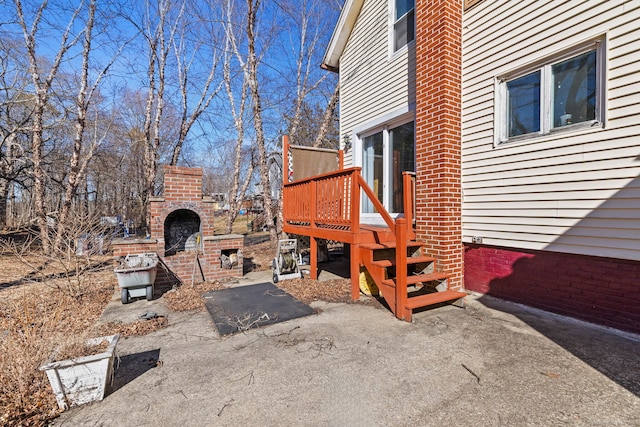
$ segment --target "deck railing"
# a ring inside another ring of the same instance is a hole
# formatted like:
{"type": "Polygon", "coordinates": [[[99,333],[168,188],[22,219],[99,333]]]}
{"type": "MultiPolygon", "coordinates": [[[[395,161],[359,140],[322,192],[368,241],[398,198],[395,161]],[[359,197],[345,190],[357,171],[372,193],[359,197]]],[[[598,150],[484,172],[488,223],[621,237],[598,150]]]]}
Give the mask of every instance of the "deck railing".
{"type": "MultiPolygon", "coordinates": [[[[404,216],[394,220],[361,175],[358,166],[291,182],[285,182],[283,189],[283,218],[286,224],[310,229],[313,243],[316,236],[337,236],[341,233],[357,233],[360,229],[360,215],[361,193],[366,196],[384,220],[394,237],[395,243],[395,259],[396,271],[395,278],[394,313],[401,318],[405,318],[407,299],[407,251],[408,239],[416,238],[413,228],[415,201],[415,174],[407,171],[403,175],[403,200],[404,216]]],[[[359,293],[360,255],[357,246],[352,246],[350,258],[351,262],[350,270],[352,285],[351,293],[354,300],[358,299],[359,293]]],[[[317,246],[311,243],[311,278],[317,279],[317,246]]]]}
{"type": "MultiPolygon", "coordinates": [[[[360,215],[361,191],[370,201],[392,232],[396,227],[396,222],[387,211],[361,175],[361,167],[353,167],[292,182],[284,183],[283,194],[283,216],[285,223],[316,228],[333,228],[353,232],[358,232],[360,225],[360,215]]],[[[411,172],[404,172],[403,177],[403,197],[404,217],[409,227],[413,225],[414,214],[415,184],[415,174],[411,172]]]]}
{"type": "Polygon", "coordinates": [[[289,183],[284,183],[283,194],[283,217],[287,223],[318,228],[332,228],[357,231],[359,223],[360,199],[357,185],[360,168],[349,168],[304,179],[289,183]]]}

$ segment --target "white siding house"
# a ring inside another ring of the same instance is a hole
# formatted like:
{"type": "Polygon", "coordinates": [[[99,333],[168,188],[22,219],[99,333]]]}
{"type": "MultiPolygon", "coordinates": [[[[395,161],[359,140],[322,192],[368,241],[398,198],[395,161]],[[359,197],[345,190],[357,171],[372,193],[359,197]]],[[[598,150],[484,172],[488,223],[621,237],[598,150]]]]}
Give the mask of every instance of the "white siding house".
{"type": "MultiPolygon", "coordinates": [[[[396,166],[415,171],[415,230],[425,249],[468,290],[495,296],[633,332],[640,332],[640,105],[640,1],[604,0],[476,0],[436,2],[421,0],[347,0],[323,63],[341,74],[340,131],[347,148],[346,165],[362,166],[362,176],[391,213],[389,189],[397,192],[396,166]],[[416,38],[399,49],[394,44],[399,23],[414,19],[416,38]],[[403,135],[403,149],[390,148],[403,135]],[[385,172],[370,174],[367,167],[385,172]],[[404,161],[415,155],[414,164],[404,161]]],[[[363,217],[368,213],[363,202],[363,217]]]]}
{"type": "Polygon", "coordinates": [[[463,15],[463,112],[462,134],[463,210],[463,241],[470,244],[474,236],[481,237],[483,244],[514,248],[541,250],[635,260],[640,259],[640,1],[573,1],[569,2],[524,0],[519,2],[481,1],[463,15]],[[549,119],[545,118],[545,104],[552,104],[563,83],[553,75],[553,65],[592,50],[596,63],[595,117],[570,125],[552,125],[558,111],[549,111],[549,119]],[[505,137],[508,118],[504,88],[509,80],[542,69],[541,121],[547,120],[547,128],[524,136],[505,137]],[[544,93],[545,84],[550,90],[544,93]]]}
{"type": "Polygon", "coordinates": [[[389,14],[387,0],[365,1],[360,15],[342,58],[340,71],[342,96],[341,111],[341,133],[348,133],[374,119],[399,109],[406,108],[415,101],[414,85],[409,85],[409,76],[415,76],[415,72],[410,73],[409,58],[415,56],[415,49],[413,45],[395,53],[390,52],[387,25],[389,14]],[[358,49],[349,49],[353,45],[357,45],[358,49]]]}

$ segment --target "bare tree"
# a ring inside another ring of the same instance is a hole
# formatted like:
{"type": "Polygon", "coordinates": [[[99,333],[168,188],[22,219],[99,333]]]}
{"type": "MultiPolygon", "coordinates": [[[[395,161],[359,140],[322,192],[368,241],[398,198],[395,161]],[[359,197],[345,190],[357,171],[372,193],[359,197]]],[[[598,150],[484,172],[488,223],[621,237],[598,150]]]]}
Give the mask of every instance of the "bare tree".
{"type": "Polygon", "coordinates": [[[35,101],[31,131],[34,190],[35,211],[43,249],[48,254],[51,250],[51,243],[49,238],[45,199],[45,172],[43,168],[43,120],[53,82],[60,68],[62,61],[66,54],[79,40],[81,33],[73,35],[72,30],[78,16],[82,9],[82,4],[74,10],[66,27],[63,31],[57,53],[47,72],[38,57],[36,51],[36,45],[38,38],[38,30],[45,10],[47,6],[47,0],[43,1],[36,12],[31,25],[27,24],[21,0],[14,0],[18,21],[24,36],[27,57],[29,61],[29,73],[33,81],[35,92],[35,101]]]}
{"type": "MultiPolygon", "coordinates": [[[[303,119],[304,108],[309,97],[317,93],[325,81],[332,80],[330,74],[320,70],[317,63],[318,49],[322,48],[321,42],[330,28],[326,18],[326,6],[323,1],[315,0],[279,0],[277,4],[285,17],[288,29],[288,38],[283,36],[283,43],[289,42],[290,46],[281,50],[290,51],[295,58],[291,63],[295,65],[290,71],[295,79],[295,92],[290,102],[293,106],[293,110],[288,119],[289,123],[287,132],[292,143],[303,145],[310,145],[311,141],[298,141],[298,129],[303,119]]],[[[330,100],[327,112],[330,121],[337,102],[337,94],[335,94],[336,101],[330,100]]]]}
{"type": "Polygon", "coordinates": [[[21,47],[17,41],[5,36],[0,39],[0,228],[7,226],[7,208],[9,195],[20,177],[24,176],[30,166],[28,148],[28,133],[30,126],[33,109],[33,97],[26,92],[30,81],[23,71],[29,66],[24,64],[20,55],[21,47]]]}
{"type": "MultiPolygon", "coordinates": [[[[234,31],[227,31],[227,37],[231,37],[230,45],[241,67],[251,99],[252,115],[259,174],[262,191],[265,225],[269,229],[271,241],[277,240],[277,232],[274,220],[274,210],[271,202],[270,185],[267,160],[267,154],[265,137],[258,68],[259,58],[256,50],[258,14],[261,4],[261,0],[246,0],[246,5],[245,15],[242,20],[245,24],[244,43],[240,43],[236,37],[234,31]],[[240,46],[246,46],[246,52],[241,52],[240,46]]],[[[227,0],[227,9],[229,13],[234,10],[233,0],[227,0]]],[[[227,25],[234,25],[229,18],[227,25]]]]}
{"type": "Polygon", "coordinates": [[[313,143],[313,147],[319,147],[323,146],[328,134],[329,134],[332,127],[336,128],[335,115],[339,97],[340,88],[339,83],[336,83],[334,90],[329,101],[326,106],[321,124],[316,137],[313,143]]]}
{"type": "Polygon", "coordinates": [[[51,4],[45,0],[32,12],[24,9],[21,0],[14,0],[17,21],[24,38],[26,55],[33,87],[33,110],[30,126],[34,208],[44,251],[49,254],[63,246],[63,241],[69,237],[67,232],[71,210],[76,207],[80,187],[85,200],[78,207],[88,213],[89,205],[87,176],[90,163],[97,149],[107,136],[108,129],[97,125],[98,121],[104,122],[105,115],[100,113],[100,102],[104,100],[99,90],[111,67],[128,43],[110,38],[106,44],[96,37],[106,37],[106,30],[112,22],[106,13],[97,18],[98,0],[81,1],[76,9],[67,9],[65,5],[51,4]],[[38,52],[49,52],[45,47],[57,38],[61,41],[52,61],[46,55],[40,56],[38,52]],[[58,29],[58,23],[64,16],[68,17],[68,24],[62,29],[58,29]],[[55,222],[50,222],[46,216],[52,211],[57,211],[55,222]],[[52,224],[55,224],[54,240],[50,241],[52,224]],[[96,55],[95,42],[101,47],[100,55],[96,55]],[[105,45],[115,46],[110,55],[105,45]],[[100,65],[102,58],[110,58],[106,64],[100,65]],[[49,20],[53,15],[56,19],[49,20]]]}
{"type": "Polygon", "coordinates": [[[227,215],[226,232],[231,233],[232,229],[253,174],[254,162],[251,158],[249,169],[242,184],[240,184],[242,166],[243,162],[245,131],[245,114],[247,102],[249,81],[246,73],[241,73],[242,83],[239,92],[239,100],[236,104],[232,83],[237,78],[232,72],[232,61],[233,51],[237,38],[235,33],[236,29],[232,23],[232,2],[227,3],[225,32],[226,36],[223,70],[223,80],[233,119],[233,123],[236,133],[236,140],[233,157],[234,158],[231,187],[228,194],[229,209],[227,215]]]}
{"type": "MultiPolygon", "coordinates": [[[[178,138],[174,146],[170,164],[174,166],[178,163],[183,146],[191,129],[200,116],[206,111],[213,99],[221,89],[223,85],[222,79],[213,87],[220,56],[217,46],[222,41],[217,28],[221,27],[216,21],[209,21],[208,31],[203,34],[199,33],[198,26],[204,26],[207,20],[201,19],[195,24],[185,19],[180,25],[180,30],[171,41],[174,48],[178,79],[178,86],[180,94],[180,122],[178,138]],[[194,79],[195,69],[201,72],[208,68],[208,73],[204,83],[198,82],[194,79]],[[199,55],[209,56],[208,66],[197,61],[199,55]],[[206,35],[210,49],[203,53],[205,44],[202,39],[206,35]],[[195,103],[188,98],[192,92],[198,93],[195,103]]],[[[210,13],[214,15],[214,8],[211,7],[210,13]]],[[[190,16],[197,15],[194,11],[190,16]]]]}
{"type": "Polygon", "coordinates": [[[88,165],[92,159],[96,149],[104,140],[105,134],[99,135],[94,133],[88,144],[86,144],[85,132],[87,124],[87,115],[94,95],[102,80],[117,57],[119,51],[103,69],[99,71],[90,87],[89,80],[89,62],[92,51],[92,46],[97,0],[90,0],[88,7],[88,14],[84,30],[84,36],[82,52],[82,60],[80,82],[76,102],[76,117],[69,171],[65,185],[64,198],[58,217],[56,235],[54,243],[55,248],[60,247],[65,236],[65,228],[72,203],[81,182],[85,179],[88,165]]]}
{"type": "Polygon", "coordinates": [[[131,22],[138,27],[145,39],[148,58],[147,69],[148,87],[147,98],[144,117],[143,136],[145,144],[144,155],[144,164],[145,186],[143,193],[143,205],[145,221],[145,227],[149,234],[151,217],[148,208],[149,198],[155,195],[155,185],[158,166],[158,156],[161,138],[160,132],[165,102],[165,91],[167,84],[166,74],[169,55],[171,51],[171,41],[177,30],[177,24],[185,9],[184,2],[177,12],[177,16],[172,25],[169,21],[172,4],[171,0],[157,0],[155,14],[150,0],[146,2],[145,22],[141,25],[135,21],[131,22]]]}
{"type": "MultiPolygon", "coordinates": [[[[231,230],[245,194],[259,180],[265,209],[264,219],[274,239],[278,229],[274,222],[276,207],[272,205],[268,158],[280,137],[283,115],[288,123],[292,141],[303,134],[306,142],[323,140],[307,130],[307,117],[314,117],[314,130],[333,88],[334,78],[317,68],[317,56],[325,30],[332,22],[323,13],[328,5],[319,0],[279,0],[267,3],[257,0],[194,1],[148,0],[138,5],[127,3],[126,16],[136,29],[142,49],[127,51],[133,60],[127,72],[137,72],[140,65],[144,82],[133,88],[131,78],[121,80],[128,90],[116,92],[109,64],[101,70],[97,67],[119,43],[101,43],[105,36],[100,27],[109,25],[106,7],[117,7],[118,1],[105,6],[97,0],[82,0],[74,10],[63,2],[13,0],[15,19],[2,24],[4,28],[18,28],[24,41],[19,46],[28,72],[14,73],[29,76],[16,90],[0,99],[0,137],[0,221],[9,192],[16,184],[25,185],[25,191],[16,192],[35,213],[45,251],[64,240],[64,227],[74,208],[95,209],[112,215],[123,213],[149,220],[148,201],[159,190],[158,167],[163,161],[170,164],[203,162],[192,157],[199,128],[210,141],[213,133],[220,132],[219,142],[235,141],[223,161],[234,173],[224,174],[230,209],[226,229],[231,230]],[[118,97],[118,111],[107,112],[103,103],[118,97]],[[52,234],[50,216],[55,216],[57,232],[52,234]],[[111,116],[121,112],[117,124],[111,116]],[[115,173],[112,165],[118,165],[122,172],[115,173]],[[148,60],[139,62],[141,51],[148,60]],[[226,6],[228,16],[219,12],[226,6]]],[[[337,90],[328,105],[332,111],[337,101],[337,90]]],[[[109,33],[120,30],[111,24],[109,33]]],[[[130,32],[131,24],[119,29],[130,32]]]]}
{"type": "Polygon", "coordinates": [[[269,230],[271,242],[277,241],[277,232],[274,220],[273,206],[271,202],[271,187],[267,159],[267,155],[263,121],[262,114],[262,108],[258,69],[258,56],[256,52],[257,34],[257,19],[261,1],[259,0],[246,0],[247,10],[246,30],[247,44],[247,56],[246,61],[240,60],[243,64],[243,70],[248,81],[249,90],[251,95],[254,127],[258,157],[260,180],[262,188],[263,206],[265,218],[265,225],[269,230]]]}

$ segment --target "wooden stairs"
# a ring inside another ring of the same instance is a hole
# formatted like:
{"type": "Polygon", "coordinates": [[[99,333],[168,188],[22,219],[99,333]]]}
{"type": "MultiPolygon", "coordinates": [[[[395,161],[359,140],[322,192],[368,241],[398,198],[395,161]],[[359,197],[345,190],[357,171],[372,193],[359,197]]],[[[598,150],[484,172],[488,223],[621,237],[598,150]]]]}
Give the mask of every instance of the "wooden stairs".
{"type": "Polygon", "coordinates": [[[408,241],[404,253],[398,253],[396,242],[390,241],[385,243],[363,244],[358,246],[360,267],[366,269],[377,288],[380,296],[384,299],[393,313],[399,319],[411,322],[413,310],[451,301],[456,305],[464,307],[465,292],[449,289],[449,274],[437,271],[436,259],[429,256],[422,255],[422,243],[415,241],[408,241]]]}

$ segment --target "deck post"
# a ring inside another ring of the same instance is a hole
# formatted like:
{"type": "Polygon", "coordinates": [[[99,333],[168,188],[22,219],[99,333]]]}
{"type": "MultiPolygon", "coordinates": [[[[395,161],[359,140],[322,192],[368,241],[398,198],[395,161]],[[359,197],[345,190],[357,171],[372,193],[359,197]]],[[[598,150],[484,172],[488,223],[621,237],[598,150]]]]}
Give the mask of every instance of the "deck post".
{"type": "Polygon", "coordinates": [[[396,265],[395,302],[396,306],[395,313],[397,318],[410,322],[411,320],[411,311],[406,309],[408,296],[407,295],[407,222],[405,218],[398,218],[395,225],[396,245],[396,265]]]}
{"type": "Polygon", "coordinates": [[[415,173],[405,171],[403,174],[403,199],[404,217],[406,220],[409,233],[408,237],[411,239],[415,239],[415,233],[413,228],[414,224],[415,206],[415,193],[414,189],[415,183],[415,173]]]}
{"type": "Polygon", "coordinates": [[[317,246],[317,239],[314,237],[310,237],[310,278],[317,281],[318,275],[318,269],[317,264],[318,266],[317,257],[318,253],[317,246]]]}
{"type": "Polygon", "coordinates": [[[356,302],[360,296],[360,286],[359,282],[360,268],[360,249],[359,245],[355,244],[350,244],[350,260],[349,258],[350,265],[351,287],[351,299],[356,302]]]}
{"type": "Polygon", "coordinates": [[[351,200],[350,209],[351,207],[351,229],[352,233],[358,233],[360,224],[360,194],[359,177],[360,171],[356,169],[350,178],[351,192],[350,196],[351,200]]]}
{"type": "MultiPolygon", "coordinates": [[[[317,239],[314,237],[310,237],[310,278],[316,280],[317,280],[318,276],[318,264],[317,257],[318,253],[317,248],[317,239]]],[[[314,179],[311,183],[310,206],[311,210],[310,215],[310,228],[314,229],[318,226],[316,225],[317,215],[317,183],[314,179]]]]}
{"type": "Polygon", "coordinates": [[[283,153],[282,154],[282,165],[283,171],[282,176],[283,180],[283,184],[289,183],[289,173],[290,175],[289,166],[289,137],[285,134],[282,138],[283,153]]]}

